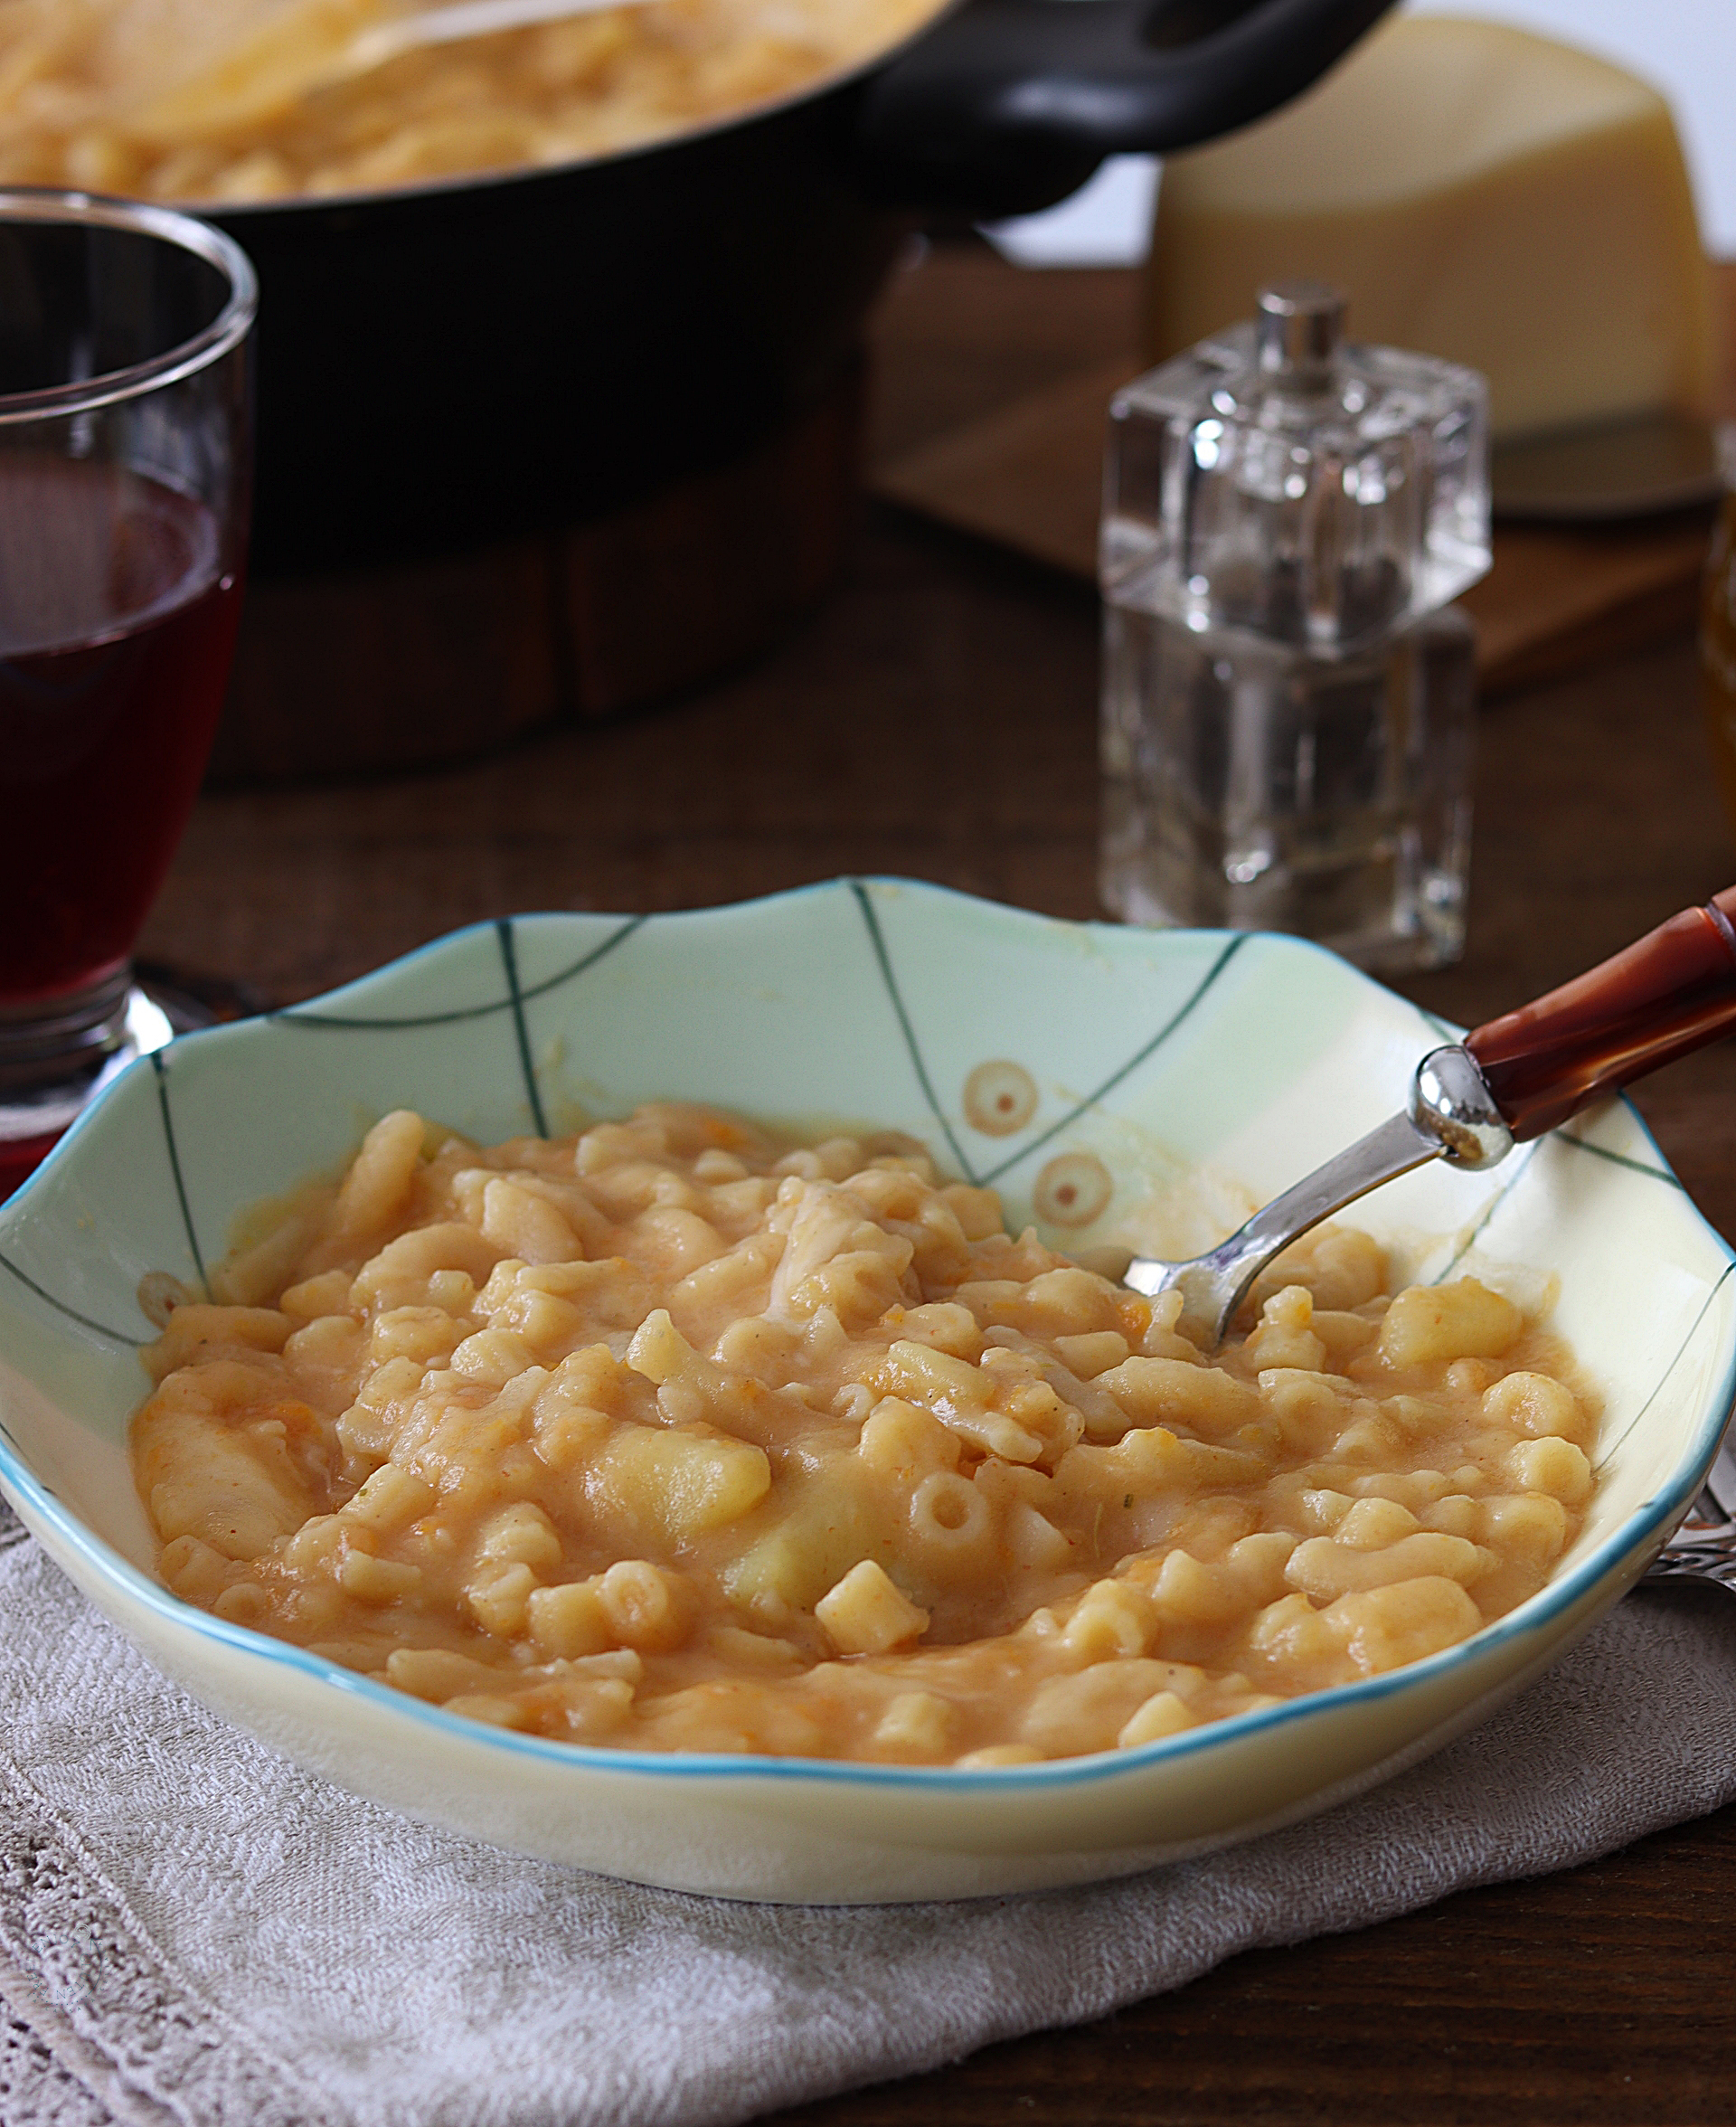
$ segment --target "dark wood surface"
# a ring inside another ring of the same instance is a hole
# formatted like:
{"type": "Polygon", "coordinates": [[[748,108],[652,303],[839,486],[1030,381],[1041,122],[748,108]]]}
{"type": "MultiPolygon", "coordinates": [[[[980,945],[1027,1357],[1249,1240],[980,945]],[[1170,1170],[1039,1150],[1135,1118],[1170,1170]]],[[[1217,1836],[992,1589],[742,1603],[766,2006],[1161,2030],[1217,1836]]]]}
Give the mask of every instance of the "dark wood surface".
{"type": "MultiPolygon", "coordinates": [[[[841,589],[769,657],[632,722],[543,734],[461,770],[203,799],[144,941],[152,958],[251,982],[273,1002],[304,997],[464,922],[533,908],[657,909],[722,902],[854,870],[913,874],[1065,916],[1094,914],[1096,610],[1081,587],[873,506],[841,589]]],[[[785,2114],[790,2127],[879,2127],[882,2122],[1665,2122],[1724,2120],[1736,2082],[1736,1810],[1563,1876],[1477,1892],[1354,1935],[1240,1957],[1193,1985],[1087,2028],[995,2047],[956,2068],[785,2114]]],[[[1459,967],[1408,986],[1432,1008],[1472,1024],[1551,986],[1736,878],[1736,846],[1712,791],[1700,725],[1694,645],[1681,633],[1566,682],[1504,698],[1483,714],[1468,950],[1459,967]]],[[[878,323],[875,449],[900,449],[1129,344],[1131,279],[1105,272],[1026,276],[970,251],[937,254],[900,276],[878,323]]],[[[1712,1224],[1736,1236],[1736,1048],[1727,1043],[1669,1071],[1637,1096],[1665,1151],[1712,1224]]]]}

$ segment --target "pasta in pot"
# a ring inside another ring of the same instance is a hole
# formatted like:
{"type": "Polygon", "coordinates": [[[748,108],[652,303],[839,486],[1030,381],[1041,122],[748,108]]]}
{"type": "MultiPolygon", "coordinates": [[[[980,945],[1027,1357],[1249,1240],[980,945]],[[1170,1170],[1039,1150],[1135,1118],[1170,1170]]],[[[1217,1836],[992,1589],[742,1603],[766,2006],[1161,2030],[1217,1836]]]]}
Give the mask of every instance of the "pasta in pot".
{"type": "Polygon", "coordinates": [[[1439,1651],[1535,1592],[1577,1532],[1590,1489],[1594,1407],[1548,1329],[1474,1278],[1389,1295],[1382,1252],[1358,1231],[1322,1229],[1264,1277],[1244,1333],[1209,1360],[1176,1329],[1175,1299],[1153,1303],[1003,1227],[993,1192],[943,1181],[911,1139],[839,1137],[805,1147],[712,1110],[661,1103],[564,1141],[520,1139],[485,1151],[401,1111],[375,1125],[349,1171],[213,1275],[213,1300],[176,1305],[148,1359],[159,1385],[135,1421],[132,1452],[168,1584],[184,1598],[463,1714],[558,1738],[642,1749],[750,1752],[986,1766],[1129,1745],[1439,1651]]]}
{"type": "Polygon", "coordinates": [[[381,0],[0,0],[0,182],[82,187],[183,203],[221,203],[392,189],[439,179],[580,160],[661,139],[781,98],[873,58],[913,31],[934,12],[934,0],[656,0],[407,52],[354,79],[318,81],[356,37],[402,12],[381,0]]]}

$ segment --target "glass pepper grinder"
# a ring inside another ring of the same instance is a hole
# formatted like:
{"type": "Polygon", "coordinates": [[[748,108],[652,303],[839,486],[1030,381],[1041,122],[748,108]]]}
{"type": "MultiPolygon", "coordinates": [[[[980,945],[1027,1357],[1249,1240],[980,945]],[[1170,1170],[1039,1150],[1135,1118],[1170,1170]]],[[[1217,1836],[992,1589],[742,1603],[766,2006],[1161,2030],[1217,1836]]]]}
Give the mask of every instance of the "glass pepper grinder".
{"type": "Polygon", "coordinates": [[[1104,605],[1102,897],[1113,913],[1139,923],[1288,931],[1318,940],[1367,967],[1392,971],[1444,964],[1462,950],[1475,710],[1474,631],[1449,602],[1487,571],[1490,558],[1486,384],[1477,373],[1420,354],[1343,343],[1344,298],[1318,283],[1293,282],[1261,290],[1256,320],[1203,342],[1121,391],[1112,403],[1099,561],[1104,605]]]}

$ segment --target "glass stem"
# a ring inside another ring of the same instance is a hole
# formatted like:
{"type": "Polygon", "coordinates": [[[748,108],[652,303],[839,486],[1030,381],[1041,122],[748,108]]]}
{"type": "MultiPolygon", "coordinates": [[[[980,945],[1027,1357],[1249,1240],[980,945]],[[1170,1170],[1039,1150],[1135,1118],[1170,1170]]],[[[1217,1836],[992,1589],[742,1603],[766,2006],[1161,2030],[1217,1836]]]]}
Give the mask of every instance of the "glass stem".
{"type": "Polygon", "coordinates": [[[126,1017],[132,977],[131,960],[123,960],[76,989],[24,1000],[0,1000],[0,1100],[14,1100],[76,1080],[99,1068],[126,1040],[126,1017]]]}

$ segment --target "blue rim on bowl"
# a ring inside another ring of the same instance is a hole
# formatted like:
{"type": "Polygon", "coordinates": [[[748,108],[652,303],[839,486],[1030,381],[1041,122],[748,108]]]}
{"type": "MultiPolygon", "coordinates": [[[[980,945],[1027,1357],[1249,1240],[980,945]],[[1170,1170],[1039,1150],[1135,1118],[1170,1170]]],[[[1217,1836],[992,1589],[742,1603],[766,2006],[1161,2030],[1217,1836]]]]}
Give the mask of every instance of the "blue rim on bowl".
{"type": "Polygon", "coordinates": [[[1656,1283],[1630,1305],[1666,1319],[1644,1362],[1590,1354],[1620,1379],[1599,1468],[1632,1455],[1644,1421],[1664,1410],[1669,1439],[1624,1481],[1630,1493],[1538,1595],[1466,1641],[1417,1664],[1122,1752],[989,1771],[637,1752],[556,1743],[475,1723],[183,1603],[154,1581],[123,1498],[125,1415],[144,1390],[130,1354],[151,1332],[120,1330],[144,1269],[201,1277],[238,1210],[340,1158],[381,1109],[403,1102],[490,1138],[628,1108],[643,1098],[705,1098],[780,1120],[844,1118],[913,1130],[966,1179],[997,1182],[1024,1218],[1044,1155],[1103,1158],[1118,1187],[1084,1239],[1127,1215],[1123,1198],[1199,1160],[1220,1163],[1265,1196],[1398,1104],[1410,1062],[1448,1030],[1320,950],[1292,940],[1062,924],[910,883],[844,881],[732,908],[662,917],[526,917],[459,931],[305,1007],[192,1035],[132,1067],[0,1215],[0,1486],[62,1565],[173,1676],[305,1763],[456,1828],[604,1868],[623,1778],[648,1801],[726,1789],[734,1822],[743,1792],[815,1795],[803,1855],[783,1865],[762,1822],[733,1858],[658,1869],[646,1830],[618,1871],[738,1895],[895,1897],[1005,1890],[1116,1872],[1237,1837],[1324,1804],[1447,1739],[1559,1653],[1637,1576],[1695,1496],[1736,1395],[1736,1258],[1694,1209],[1631,1107],[1615,1103],[1486,1177],[1437,1173],[1376,1215],[1436,1278],[1492,1244],[1520,1262],[1547,1233],[1576,1283],[1656,1283]],[[1020,1035],[1043,1098],[1014,1136],[976,1133],[955,1092],[970,1058],[1014,1054],[1020,1035]],[[534,1771],[535,1782],[604,1782],[573,1808],[604,1817],[563,1845],[543,1801],[506,1823],[477,1799],[534,1771]],[[1228,1824],[1180,1823],[1162,1789],[1175,1769],[1222,1758],[1248,1803],[1228,1824]],[[420,1805],[413,1779],[355,1777],[347,1759],[392,1736],[448,1758],[420,1805]],[[900,1800],[1003,1797],[1008,1822],[971,1840],[939,1817],[900,1828],[900,1800]],[[1104,1839],[1057,1853],[1050,1804],[1113,1788],[1120,1798],[1104,1839]],[[1300,1795],[1260,1772],[1293,1738],[1318,1755],[1323,1776],[1300,1795]],[[849,1798],[879,1797],[880,1821],[862,1837],[847,1824],[849,1798]],[[342,1702],[344,1741],[308,1731],[342,1702]],[[1410,1728],[1374,1711],[1415,1705],[1410,1728]]]}

